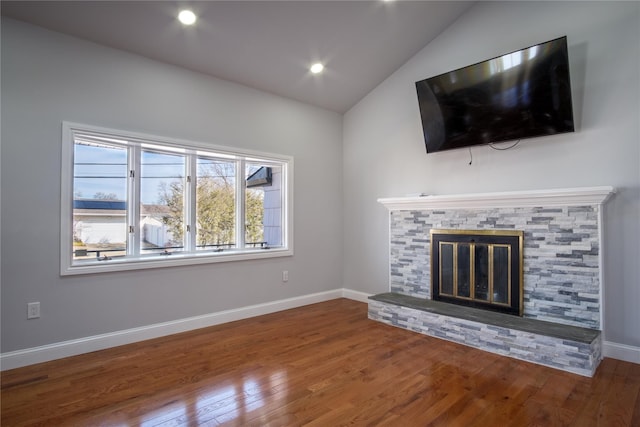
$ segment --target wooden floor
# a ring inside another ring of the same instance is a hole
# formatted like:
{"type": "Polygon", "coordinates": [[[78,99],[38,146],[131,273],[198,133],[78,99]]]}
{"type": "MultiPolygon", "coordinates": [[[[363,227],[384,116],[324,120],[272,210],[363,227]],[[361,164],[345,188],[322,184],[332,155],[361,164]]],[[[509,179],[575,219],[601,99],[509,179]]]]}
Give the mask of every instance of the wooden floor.
{"type": "Polygon", "coordinates": [[[9,371],[2,373],[1,420],[2,427],[29,425],[58,426],[195,426],[199,425],[292,426],[386,425],[391,426],[640,426],[640,365],[605,358],[592,379],[500,356],[367,320],[366,304],[340,299],[287,311],[9,371]]]}

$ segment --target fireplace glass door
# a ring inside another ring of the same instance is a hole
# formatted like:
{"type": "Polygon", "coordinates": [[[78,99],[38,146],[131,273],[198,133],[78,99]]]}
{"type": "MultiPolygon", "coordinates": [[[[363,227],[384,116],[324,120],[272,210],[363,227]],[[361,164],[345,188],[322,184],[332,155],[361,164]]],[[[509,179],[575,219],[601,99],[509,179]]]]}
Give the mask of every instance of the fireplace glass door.
{"type": "Polygon", "coordinates": [[[432,291],[433,299],[513,314],[521,314],[522,232],[515,231],[457,230],[432,230],[432,291]]]}

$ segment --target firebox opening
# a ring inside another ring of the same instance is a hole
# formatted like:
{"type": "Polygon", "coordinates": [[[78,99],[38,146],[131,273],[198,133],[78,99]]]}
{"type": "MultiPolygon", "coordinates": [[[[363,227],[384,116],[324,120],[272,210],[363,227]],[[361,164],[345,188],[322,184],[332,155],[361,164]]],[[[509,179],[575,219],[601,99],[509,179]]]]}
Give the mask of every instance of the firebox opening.
{"type": "Polygon", "coordinates": [[[445,302],[522,316],[523,304],[523,232],[515,230],[447,230],[431,229],[431,263],[432,299],[445,302]]]}

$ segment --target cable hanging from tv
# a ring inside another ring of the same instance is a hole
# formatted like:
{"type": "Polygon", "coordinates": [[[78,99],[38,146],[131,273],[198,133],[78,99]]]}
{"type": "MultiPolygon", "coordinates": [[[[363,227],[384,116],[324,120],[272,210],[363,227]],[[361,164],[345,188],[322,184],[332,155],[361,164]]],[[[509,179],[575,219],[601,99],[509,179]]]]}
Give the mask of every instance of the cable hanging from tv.
{"type": "MultiPolygon", "coordinates": [[[[518,145],[522,139],[518,139],[516,142],[509,146],[508,147],[500,148],[494,145],[494,143],[488,143],[487,145],[494,150],[503,151],[511,149],[518,145]]],[[[472,165],[473,160],[473,156],[471,148],[471,146],[468,147],[469,151],[470,160],[468,164],[472,165]]]]}
{"type": "Polygon", "coordinates": [[[489,147],[495,150],[503,151],[508,150],[513,148],[519,144],[521,140],[519,138],[517,141],[508,147],[500,148],[494,145],[494,143],[488,143],[489,147]]]}

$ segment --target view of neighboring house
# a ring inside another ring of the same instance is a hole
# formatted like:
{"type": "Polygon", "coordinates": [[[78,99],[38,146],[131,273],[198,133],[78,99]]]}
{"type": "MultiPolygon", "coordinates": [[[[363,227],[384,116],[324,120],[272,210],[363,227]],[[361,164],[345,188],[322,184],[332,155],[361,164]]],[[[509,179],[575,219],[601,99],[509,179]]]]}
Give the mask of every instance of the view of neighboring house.
{"type": "MultiPolygon", "coordinates": [[[[121,200],[77,199],[74,202],[74,241],[77,248],[82,246],[81,250],[104,249],[125,249],[127,235],[126,202],[121,200]]],[[[163,217],[168,214],[168,207],[161,205],[146,205],[142,204],[140,224],[142,232],[142,241],[150,246],[161,247],[171,246],[174,239],[169,227],[163,222],[163,217]]],[[[76,258],[83,253],[76,252],[76,258]]],[[[92,252],[87,256],[92,257],[92,252]]]]}
{"type": "MultiPolygon", "coordinates": [[[[111,255],[116,255],[125,250],[127,237],[126,201],[122,200],[94,199],[75,199],[73,227],[75,258],[85,257],[90,258],[94,257],[96,251],[104,252],[108,250],[111,255]]],[[[246,179],[247,189],[263,191],[263,212],[262,216],[263,240],[269,246],[278,246],[282,245],[281,196],[281,172],[280,168],[261,167],[246,179]]],[[[161,248],[182,245],[176,242],[168,224],[164,219],[170,214],[168,206],[156,204],[142,204],[141,209],[141,215],[140,222],[142,242],[145,246],[161,248]]]]}
{"type": "Polygon", "coordinates": [[[125,208],[126,202],[121,200],[76,199],[74,202],[74,241],[79,243],[90,244],[124,243],[126,240],[126,212],[125,208]]]}
{"type": "Polygon", "coordinates": [[[264,192],[263,207],[263,240],[270,246],[278,246],[282,245],[282,214],[281,191],[282,173],[281,168],[267,167],[263,166],[247,178],[246,182],[247,188],[257,189],[262,188],[264,192]]]}
{"type": "Polygon", "coordinates": [[[173,235],[168,226],[162,219],[168,214],[168,208],[163,205],[146,205],[142,204],[140,225],[142,228],[142,241],[151,245],[161,247],[172,245],[174,239],[173,235]]]}

